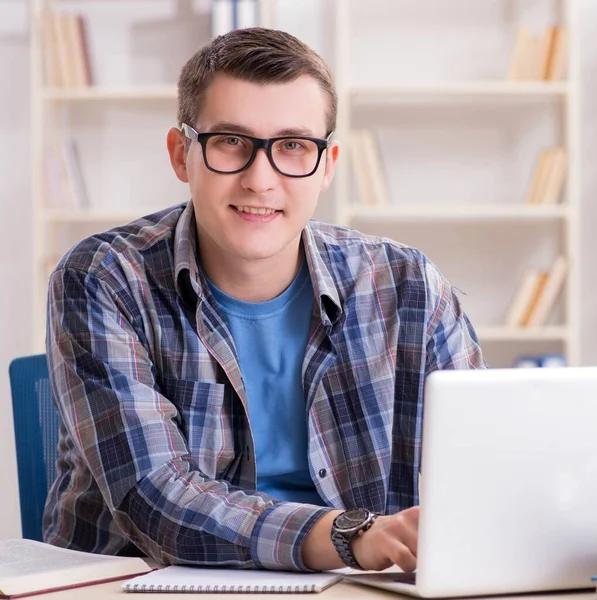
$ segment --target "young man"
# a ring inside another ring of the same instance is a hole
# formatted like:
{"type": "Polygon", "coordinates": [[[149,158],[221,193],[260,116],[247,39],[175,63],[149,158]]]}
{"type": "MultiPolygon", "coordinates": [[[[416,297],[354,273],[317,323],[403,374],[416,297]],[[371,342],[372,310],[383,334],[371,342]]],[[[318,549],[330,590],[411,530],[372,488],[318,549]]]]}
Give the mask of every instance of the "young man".
{"type": "Polygon", "coordinates": [[[179,127],[168,131],[167,146],[176,176],[189,185],[192,201],[82,241],[64,257],[52,275],[49,294],[48,356],[53,392],[63,419],[58,477],[50,492],[45,515],[45,541],[93,553],[143,553],[165,563],[242,566],[278,569],[326,569],[350,565],[379,570],[395,563],[409,571],[416,567],[418,494],[424,376],[435,369],[484,367],[478,341],[449,284],[422,253],[394,242],[310,220],[321,192],[330,185],[340,150],[333,136],[337,100],[331,73],[319,56],[287,33],[257,28],[230,32],[201,49],[183,68],[179,82],[179,127]]]}

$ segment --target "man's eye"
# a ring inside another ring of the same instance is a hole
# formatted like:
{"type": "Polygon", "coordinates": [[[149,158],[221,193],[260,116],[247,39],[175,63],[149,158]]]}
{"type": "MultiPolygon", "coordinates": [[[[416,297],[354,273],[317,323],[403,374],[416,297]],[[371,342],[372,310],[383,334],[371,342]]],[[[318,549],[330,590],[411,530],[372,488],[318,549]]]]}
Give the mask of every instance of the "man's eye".
{"type": "Polygon", "coordinates": [[[232,136],[229,136],[225,138],[224,137],[223,142],[229,145],[239,145],[242,143],[241,142],[240,138],[232,136]]]}
{"type": "Polygon", "coordinates": [[[285,141],[283,146],[283,150],[288,151],[295,151],[301,149],[303,146],[299,141],[295,140],[289,140],[285,141]]]}

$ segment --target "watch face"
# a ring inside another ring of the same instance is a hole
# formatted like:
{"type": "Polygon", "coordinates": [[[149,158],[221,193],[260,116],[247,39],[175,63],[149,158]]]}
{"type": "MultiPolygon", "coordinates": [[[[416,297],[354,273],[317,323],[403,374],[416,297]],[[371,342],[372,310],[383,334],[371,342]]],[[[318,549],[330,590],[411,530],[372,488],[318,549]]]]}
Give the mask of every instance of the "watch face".
{"type": "Polygon", "coordinates": [[[369,511],[365,509],[355,509],[346,511],[337,517],[335,524],[336,529],[340,532],[349,533],[361,527],[365,521],[367,521],[370,515],[369,511]]]}

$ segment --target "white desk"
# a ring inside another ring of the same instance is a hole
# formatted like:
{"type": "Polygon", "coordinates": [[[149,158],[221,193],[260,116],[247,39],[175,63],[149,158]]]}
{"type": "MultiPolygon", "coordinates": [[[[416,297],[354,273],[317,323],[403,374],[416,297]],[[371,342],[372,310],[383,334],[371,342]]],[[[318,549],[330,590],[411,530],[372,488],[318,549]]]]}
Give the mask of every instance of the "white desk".
{"type": "MultiPolygon", "coordinates": [[[[182,593],[126,593],[121,591],[122,581],[89,586],[35,596],[38,600],[112,600],[116,598],[128,600],[184,600],[191,597],[197,600],[241,600],[245,598],[253,600],[358,600],[404,600],[410,597],[370,587],[342,582],[336,584],[320,593],[287,594],[217,593],[213,594],[201,593],[194,594],[182,593]]],[[[593,592],[552,593],[533,594],[532,600],[595,600],[597,595],[593,592]]],[[[484,598],[483,600],[524,600],[530,596],[500,596],[502,597],[484,598]]]]}

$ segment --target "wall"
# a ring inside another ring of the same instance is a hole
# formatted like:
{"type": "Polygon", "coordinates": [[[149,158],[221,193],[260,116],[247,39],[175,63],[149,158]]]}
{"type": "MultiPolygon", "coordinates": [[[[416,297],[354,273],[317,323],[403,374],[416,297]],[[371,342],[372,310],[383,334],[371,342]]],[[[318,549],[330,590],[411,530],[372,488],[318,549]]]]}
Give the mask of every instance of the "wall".
{"type": "MultiPolygon", "coordinates": [[[[19,535],[17,491],[7,367],[12,357],[30,353],[31,330],[30,325],[31,304],[28,292],[32,276],[31,254],[32,232],[31,228],[28,106],[29,95],[27,4],[24,0],[1,0],[0,5],[0,413],[5,416],[0,421],[0,523],[0,539],[19,535]]],[[[597,79],[593,76],[597,65],[597,3],[593,0],[579,0],[583,55],[582,59],[583,145],[582,171],[583,209],[583,296],[582,319],[583,324],[582,357],[583,364],[597,364],[597,345],[594,340],[597,329],[597,267],[591,257],[597,256],[597,238],[593,230],[597,220],[597,172],[594,167],[597,162],[597,114],[593,108],[597,105],[597,79]]],[[[161,69],[161,77],[174,81],[179,63],[185,59],[178,49],[167,61],[162,58],[169,39],[160,37],[153,24],[157,20],[169,17],[166,7],[177,3],[160,1],[143,3],[152,10],[145,10],[133,46],[121,45],[118,49],[121,55],[113,57],[111,64],[102,63],[101,77],[112,78],[116,81],[125,81],[130,63],[122,59],[126,52],[136,53],[138,59],[146,55],[150,57],[138,72],[140,78],[153,76],[161,69]]],[[[279,26],[290,29],[321,50],[325,43],[325,30],[311,18],[317,1],[296,3],[289,0],[279,0],[278,5],[281,15],[279,26]]],[[[129,182],[133,192],[143,187],[138,178],[133,186],[125,162],[106,184],[112,185],[114,181],[129,182]]],[[[162,147],[150,145],[151,166],[167,159],[162,147]]],[[[108,24],[95,42],[100,46],[108,42],[112,29],[108,24]]],[[[119,4],[130,19],[134,16],[137,1],[119,4]]],[[[134,161],[136,165],[144,164],[143,145],[136,143],[134,161]]],[[[165,123],[176,118],[162,107],[150,109],[159,112],[165,123]]],[[[188,37],[183,40],[185,47],[192,47],[193,39],[188,37]]],[[[100,3],[89,1],[88,6],[98,8],[100,3]]],[[[175,194],[185,194],[179,187],[175,194]]],[[[203,28],[204,24],[198,22],[196,27],[203,28]]]]}

